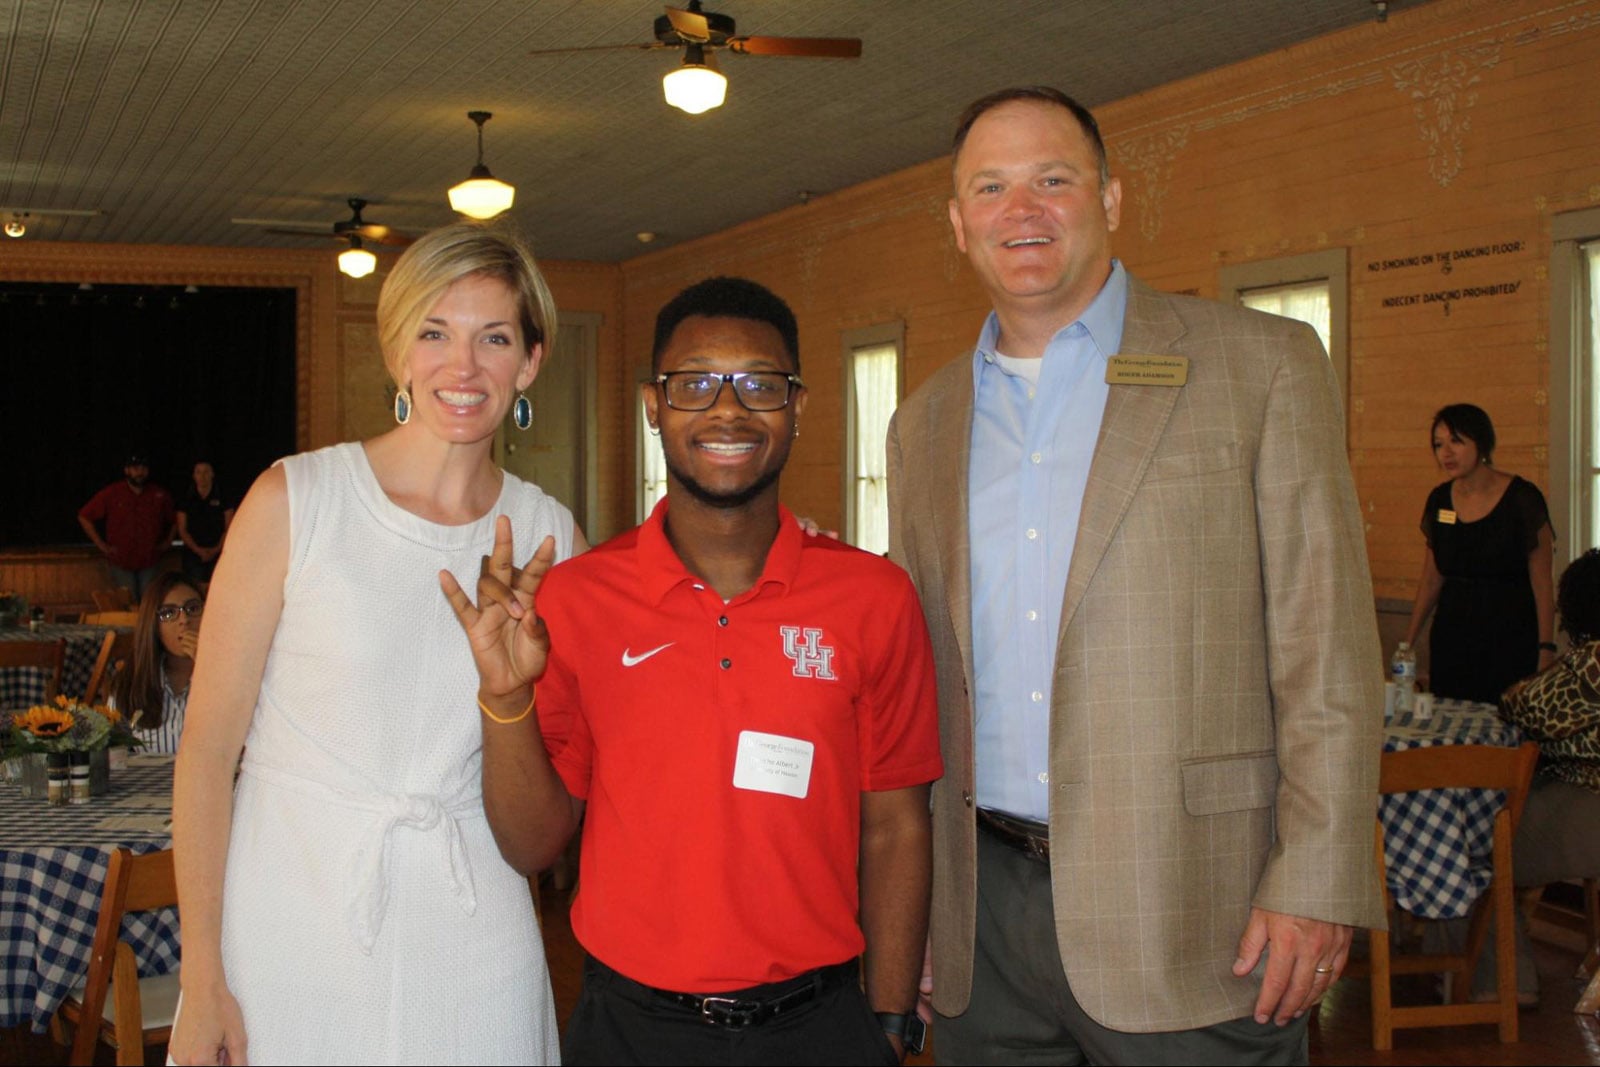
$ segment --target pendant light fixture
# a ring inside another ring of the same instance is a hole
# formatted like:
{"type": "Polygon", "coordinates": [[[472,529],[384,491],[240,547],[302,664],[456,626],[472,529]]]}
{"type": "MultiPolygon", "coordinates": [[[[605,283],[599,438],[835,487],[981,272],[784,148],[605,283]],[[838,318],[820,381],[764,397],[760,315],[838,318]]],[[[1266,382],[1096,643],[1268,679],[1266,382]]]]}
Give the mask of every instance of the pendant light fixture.
{"type": "Polygon", "coordinates": [[[351,234],[348,239],[351,245],[337,256],[339,270],[345,275],[357,279],[370,275],[376,268],[376,256],[370,251],[364,248],[359,235],[351,234]]]}
{"type": "Polygon", "coordinates": [[[478,159],[468,178],[450,189],[448,195],[452,209],[469,217],[486,220],[494,217],[509,209],[513,203],[515,190],[512,185],[494,178],[483,161],[483,126],[493,115],[486,111],[471,111],[466,114],[478,127],[478,159]]]}
{"type": "Polygon", "coordinates": [[[689,114],[696,115],[720,106],[724,103],[727,85],[727,78],[716,69],[711,55],[707,54],[700,44],[687,44],[682,65],[663,77],[663,91],[667,103],[689,114]]]}

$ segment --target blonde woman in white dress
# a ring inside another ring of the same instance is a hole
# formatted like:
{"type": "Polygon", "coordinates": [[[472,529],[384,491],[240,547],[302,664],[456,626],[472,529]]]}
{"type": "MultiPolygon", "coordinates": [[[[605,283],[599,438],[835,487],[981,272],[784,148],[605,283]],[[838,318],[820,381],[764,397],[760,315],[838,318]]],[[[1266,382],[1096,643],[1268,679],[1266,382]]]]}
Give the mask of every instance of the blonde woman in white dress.
{"type": "MultiPolygon", "coordinates": [[[[176,1063],[531,1063],[557,1060],[558,1042],[549,982],[527,882],[500,857],[483,806],[505,803],[483,765],[495,731],[528,728],[494,721],[473,705],[480,682],[469,645],[441,589],[441,570],[472,586],[498,532],[524,549],[542,544],[541,566],[586,547],[567,509],[493,464],[493,435],[515,403],[518,423],[555,326],[553,301],[521,243],[491,229],[461,223],[429,234],[407,249],[387,278],[378,303],[379,341],[397,387],[397,427],[379,438],[288,458],[263,474],[242,503],[214,580],[177,766],[174,827],[183,947],[181,1008],[168,1050],[176,1063]]],[[[548,850],[560,849],[567,827],[555,827],[548,850]]]]}

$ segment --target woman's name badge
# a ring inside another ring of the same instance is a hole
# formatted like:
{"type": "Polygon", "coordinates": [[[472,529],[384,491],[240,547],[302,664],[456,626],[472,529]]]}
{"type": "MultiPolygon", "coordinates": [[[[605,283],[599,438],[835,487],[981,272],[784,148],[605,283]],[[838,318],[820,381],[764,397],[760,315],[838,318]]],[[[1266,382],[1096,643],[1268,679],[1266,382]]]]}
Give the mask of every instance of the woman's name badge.
{"type": "Polygon", "coordinates": [[[1105,380],[1107,384],[1122,384],[1173,387],[1182,387],[1186,382],[1189,362],[1188,357],[1179,356],[1118,354],[1108,359],[1105,380]]]}
{"type": "Polygon", "coordinates": [[[814,754],[814,743],[773,734],[747,730],[740,733],[733,782],[735,788],[779,794],[803,799],[807,795],[814,754]]]}
{"type": "Polygon", "coordinates": [[[1457,515],[1455,511],[1448,509],[1439,509],[1436,517],[1441,524],[1452,525],[1457,523],[1457,515]]]}

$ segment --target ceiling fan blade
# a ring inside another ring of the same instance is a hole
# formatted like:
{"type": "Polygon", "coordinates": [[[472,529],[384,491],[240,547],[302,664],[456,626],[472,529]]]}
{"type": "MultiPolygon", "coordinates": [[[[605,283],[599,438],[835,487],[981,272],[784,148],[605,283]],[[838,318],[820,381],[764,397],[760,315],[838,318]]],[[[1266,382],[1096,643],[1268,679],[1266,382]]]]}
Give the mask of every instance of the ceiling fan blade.
{"type": "Polygon", "coordinates": [[[806,38],[759,36],[729,38],[726,46],[735,53],[753,55],[829,58],[858,58],[862,51],[861,39],[849,38],[806,38]]]}
{"type": "Polygon", "coordinates": [[[674,31],[687,42],[703,44],[709,42],[711,38],[710,23],[704,14],[670,7],[665,8],[667,17],[674,31]]]}
{"type": "Polygon", "coordinates": [[[299,227],[304,227],[304,232],[322,235],[329,233],[328,223],[317,223],[295,220],[264,218],[250,218],[238,217],[229,219],[231,224],[258,227],[280,227],[285,229],[299,227]]]}
{"type": "MultiPolygon", "coordinates": [[[[331,240],[342,239],[328,232],[325,226],[319,231],[292,229],[277,225],[261,225],[263,232],[279,235],[311,239],[324,239],[331,240]]],[[[241,220],[233,220],[237,222],[241,220]]]]}
{"type": "Polygon", "coordinates": [[[670,46],[657,42],[637,43],[561,48],[535,50],[526,54],[529,56],[539,56],[627,50],[644,51],[663,49],[670,46]]]}
{"type": "Polygon", "coordinates": [[[358,231],[360,236],[365,240],[382,245],[401,247],[409,245],[417,239],[386,226],[367,224],[358,231]]]}

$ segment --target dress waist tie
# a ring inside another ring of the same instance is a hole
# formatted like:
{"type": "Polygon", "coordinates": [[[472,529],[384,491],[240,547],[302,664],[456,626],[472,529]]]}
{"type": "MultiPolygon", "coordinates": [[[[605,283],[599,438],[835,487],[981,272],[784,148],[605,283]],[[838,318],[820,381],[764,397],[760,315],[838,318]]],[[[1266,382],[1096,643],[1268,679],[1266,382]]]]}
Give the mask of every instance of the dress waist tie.
{"type": "Polygon", "coordinates": [[[474,915],[477,904],[471,867],[457,823],[459,813],[481,811],[481,795],[474,795],[446,805],[437,797],[428,795],[364,794],[350,792],[267,765],[246,761],[240,773],[341,807],[376,814],[381,818],[365,835],[349,859],[344,907],[347,925],[361,952],[370,955],[380,930],[388,901],[388,854],[393,831],[402,826],[422,832],[442,831],[445,875],[464,914],[474,915]]]}

